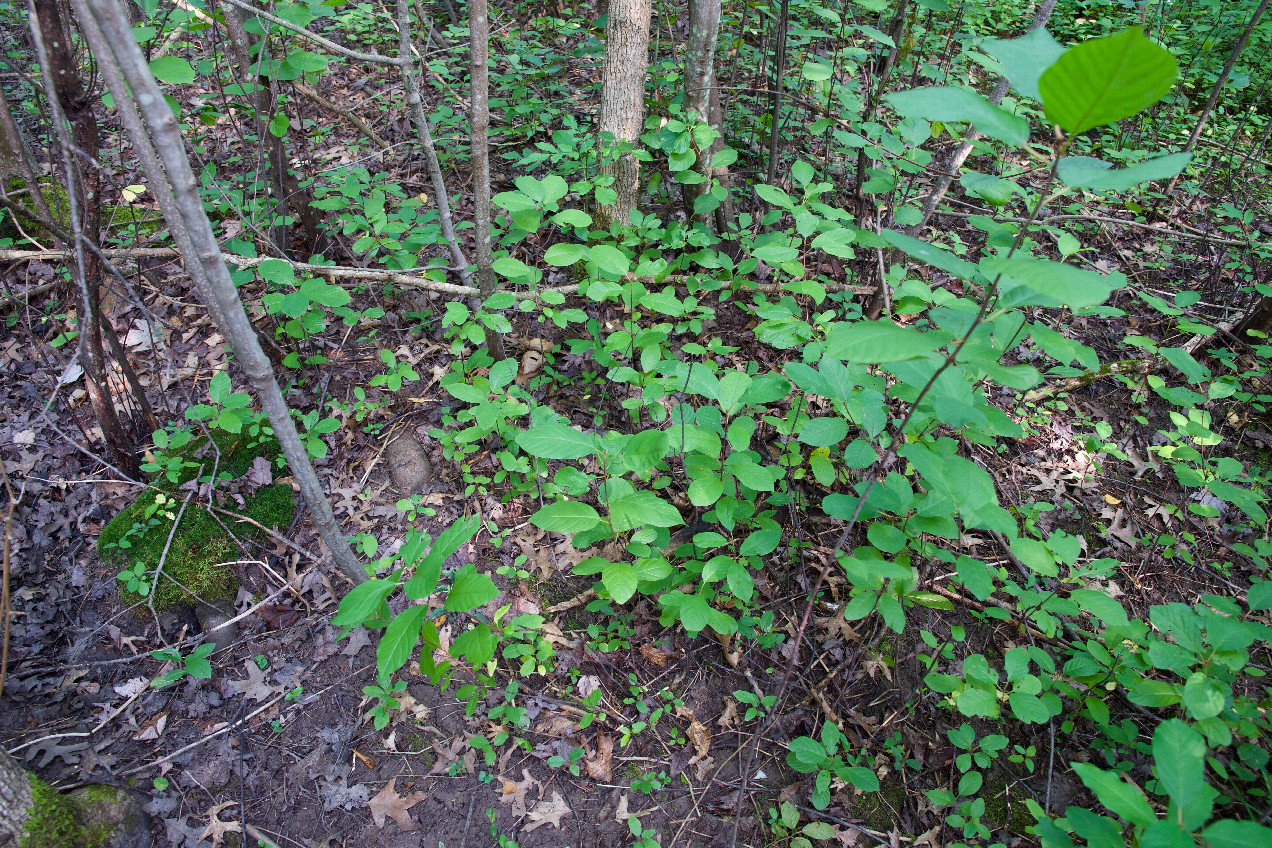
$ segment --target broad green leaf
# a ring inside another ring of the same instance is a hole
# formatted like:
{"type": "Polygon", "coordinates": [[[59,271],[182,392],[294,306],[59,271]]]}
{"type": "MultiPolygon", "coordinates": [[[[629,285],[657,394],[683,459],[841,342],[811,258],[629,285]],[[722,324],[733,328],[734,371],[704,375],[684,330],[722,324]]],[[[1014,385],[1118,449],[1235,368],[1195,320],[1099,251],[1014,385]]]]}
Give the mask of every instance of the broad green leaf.
{"type": "Polygon", "coordinates": [[[1040,27],[1027,35],[1013,39],[986,39],[979,48],[997,59],[1002,65],[1005,75],[1017,91],[1040,102],[1042,98],[1039,89],[1039,80],[1042,74],[1058,60],[1065,50],[1046,29],[1040,27]]]}
{"type": "Polygon", "coordinates": [[[896,527],[883,521],[875,521],[870,524],[867,533],[867,537],[871,544],[886,554],[897,554],[905,548],[908,542],[908,538],[904,532],[896,527]]]}
{"type": "Polygon", "coordinates": [[[444,605],[446,610],[453,612],[465,612],[481,606],[487,603],[498,595],[498,589],[490,577],[477,571],[475,564],[469,563],[461,567],[456,573],[444,605]]]}
{"type": "Polygon", "coordinates": [[[912,257],[961,279],[972,281],[980,274],[976,265],[960,258],[948,251],[922,240],[885,228],[881,234],[886,241],[912,257]]]}
{"type": "Polygon", "coordinates": [[[1098,273],[1062,263],[1025,257],[990,257],[981,261],[981,268],[987,273],[1006,277],[999,283],[1002,296],[1000,306],[1030,305],[1083,307],[1100,305],[1112,293],[1126,284],[1125,275],[1116,272],[1105,276],[1098,273]]]}
{"type": "Polygon", "coordinates": [[[777,548],[781,538],[781,529],[777,527],[767,527],[751,532],[739,549],[739,556],[761,556],[769,554],[777,548]]]}
{"type": "Polygon", "coordinates": [[[994,206],[1001,206],[1010,202],[1014,194],[1021,190],[1014,182],[994,176],[973,171],[964,174],[959,181],[966,190],[994,206]]]}
{"type": "Polygon", "coordinates": [[[874,364],[924,358],[930,356],[950,340],[949,334],[938,331],[922,332],[912,328],[899,326],[885,320],[874,321],[838,322],[832,325],[826,341],[825,356],[857,364],[874,364]]]}
{"type": "Polygon", "coordinates": [[[1263,848],[1272,843],[1272,830],[1253,821],[1241,821],[1227,819],[1216,822],[1201,832],[1203,842],[1211,848],[1263,848]]]}
{"type": "Polygon", "coordinates": [[[182,85],[193,83],[196,77],[194,69],[187,60],[174,56],[163,56],[150,61],[150,69],[156,80],[169,84],[182,85]]]}
{"type": "Polygon", "coordinates": [[[584,227],[590,226],[593,220],[591,216],[582,210],[576,209],[567,209],[553,215],[551,219],[553,222],[563,226],[584,227]]]}
{"type": "Polygon", "coordinates": [[[637,573],[631,564],[624,562],[611,563],[605,566],[602,572],[602,581],[613,600],[620,604],[628,601],[637,592],[638,580],[637,573]]]}
{"type": "Polygon", "coordinates": [[[1196,671],[1191,674],[1185,682],[1183,696],[1185,706],[1190,717],[1199,721],[1219,715],[1225,703],[1225,695],[1223,689],[1215,679],[1202,671],[1196,671]]]}
{"type": "Polygon", "coordinates": [[[621,250],[612,245],[602,243],[592,247],[590,251],[590,257],[601,270],[615,277],[620,277],[628,272],[630,265],[630,260],[621,250]]]}
{"type": "Polygon", "coordinates": [[[1070,592],[1070,597],[1080,608],[1103,621],[1106,625],[1125,625],[1129,622],[1127,614],[1121,603],[1103,591],[1090,589],[1077,589],[1070,592]]]}
{"type": "Polygon", "coordinates": [[[952,86],[934,86],[889,94],[885,98],[899,114],[909,117],[917,117],[932,121],[973,123],[981,133],[1014,146],[1024,144],[1029,138],[1029,126],[1027,120],[991,103],[980,95],[966,89],[952,86]]]}
{"type": "Polygon", "coordinates": [[[833,71],[830,66],[814,61],[804,62],[801,71],[802,76],[806,79],[816,82],[828,80],[831,78],[833,71]]]}
{"type": "Polygon", "coordinates": [[[969,687],[954,695],[953,699],[957,708],[961,714],[970,717],[994,717],[998,715],[997,701],[994,692],[974,687],[969,687]]]}
{"type": "Polygon", "coordinates": [[[552,246],[545,252],[544,261],[553,266],[569,266],[588,256],[588,250],[585,245],[564,243],[559,243],[552,246]]]}
{"type": "Polygon", "coordinates": [[[566,424],[557,417],[544,422],[538,422],[528,430],[519,432],[516,438],[517,445],[533,456],[544,459],[577,459],[594,453],[596,449],[595,439],[566,424]]]}
{"type": "Polygon", "coordinates": [[[551,532],[576,533],[591,529],[601,522],[600,516],[591,505],[575,501],[561,500],[543,507],[530,518],[531,523],[540,528],[551,532]]]}
{"type": "Polygon", "coordinates": [[[1262,580],[1252,583],[1248,591],[1247,604],[1252,611],[1262,610],[1272,608],[1272,581],[1266,580],[1262,580]]]}
{"type": "Polygon", "coordinates": [[[1185,152],[1169,154],[1150,159],[1125,168],[1113,169],[1110,163],[1090,157],[1080,156],[1063,157],[1058,164],[1057,176],[1065,185],[1089,190],[1124,191],[1146,182],[1168,179],[1180,173],[1191,161],[1193,154],[1185,152]]]}
{"type": "Polygon", "coordinates": [[[1127,698],[1133,703],[1144,707],[1159,708],[1173,705],[1179,703],[1182,699],[1178,685],[1165,681],[1151,680],[1145,679],[1135,684],[1127,694],[1127,698]]]}
{"type": "Polygon", "coordinates": [[[1142,791],[1135,785],[1124,780],[1115,772],[1109,772],[1089,763],[1073,762],[1072,767],[1084,784],[1106,808],[1126,821],[1141,827],[1146,827],[1155,822],[1157,818],[1142,791]]]}
{"type": "Polygon", "coordinates": [[[838,228],[820,234],[813,239],[811,246],[815,249],[821,250],[830,255],[842,258],[851,258],[855,256],[855,252],[851,245],[856,239],[856,231],[848,228],[838,228]]]}
{"type": "Polygon", "coordinates": [[[398,585],[397,580],[373,579],[356,586],[340,601],[338,613],[332,620],[332,625],[353,627],[360,625],[373,615],[381,603],[398,585]]]}
{"type": "Polygon", "coordinates": [[[503,256],[496,259],[492,262],[492,269],[502,276],[512,279],[516,279],[533,276],[533,269],[516,258],[509,256],[503,256]]]}
{"type": "Polygon", "coordinates": [[[1206,744],[1200,735],[1181,719],[1173,718],[1160,723],[1153,733],[1152,748],[1158,780],[1171,799],[1179,806],[1186,805],[1196,797],[1205,784],[1205,766],[1206,744]]]}
{"type": "Polygon", "coordinates": [[[286,62],[297,70],[304,72],[320,72],[327,68],[330,60],[325,56],[308,51],[298,50],[287,53],[286,62]]]}
{"type": "Polygon", "coordinates": [[[1172,54],[1146,37],[1140,28],[1131,28],[1113,35],[1089,40],[1067,50],[1038,80],[1046,117],[1072,135],[1135,115],[1163,98],[1170,90],[1176,78],[1177,62],[1172,54]]]}
{"type": "Polygon", "coordinates": [[[1212,375],[1210,369],[1200,363],[1186,350],[1182,348],[1164,347],[1159,349],[1159,354],[1184,375],[1189,383],[1199,383],[1210,379],[1212,375]]]}
{"type": "Polygon", "coordinates": [[[847,436],[847,423],[843,418],[836,416],[813,418],[807,421],[801,429],[798,438],[802,443],[815,447],[828,447],[837,444],[847,436]]]}
{"type": "Polygon", "coordinates": [[[486,623],[480,623],[475,627],[462,633],[453,640],[449,651],[452,656],[461,656],[469,663],[476,667],[481,666],[493,658],[497,644],[497,639],[486,623]]]}
{"type": "Polygon", "coordinates": [[[637,491],[609,502],[610,518],[614,532],[624,532],[639,526],[671,527],[684,522],[676,507],[649,491],[637,491]]]}
{"type": "Polygon", "coordinates": [[[723,493],[723,482],[718,476],[701,476],[692,480],[688,488],[688,496],[692,504],[697,507],[709,507],[715,504],[723,493]]]}
{"type": "MultiPolygon", "coordinates": [[[[478,516],[467,516],[457,520],[439,535],[426,556],[417,559],[415,576],[405,584],[404,589],[409,598],[416,600],[424,598],[432,594],[437,585],[444,562],[475,535],[482,525],[478,516]]],[[[407,560],[407,554],[412,552],[406,551],[403,545],[403,565],[411,565],[407,560]]]]}
{"type": "Polygon", "coordinates": [[[422,624],[429,610],[428,605],[415,605],[408,608],[394,618],[386,628],[377,647],[377,670],[382,674],[395,672],[406,664],[420,638],[422,624]]]}

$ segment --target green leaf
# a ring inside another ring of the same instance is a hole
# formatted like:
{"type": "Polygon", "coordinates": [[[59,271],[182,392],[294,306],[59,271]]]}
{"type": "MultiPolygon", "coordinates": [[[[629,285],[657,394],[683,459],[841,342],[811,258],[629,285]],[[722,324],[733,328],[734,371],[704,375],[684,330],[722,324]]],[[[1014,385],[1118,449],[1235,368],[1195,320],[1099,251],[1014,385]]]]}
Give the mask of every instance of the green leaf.
{"type": "Polygon", "coordinates": [[[624,532],[639,526],[670,527],[683,523],[683,519],[676,507],[651,492],[645,491],[637,491],[609,502],[610,518],[614,532],[624,532]]]}
{"type": "Polygon", "coordinates": [[[770,553],[777,548],[781,538],[781,527],[766,527],[754,531],[748,536],[739,549],[739,556],[762,556],[770,553]]]}
{"type": "Polygon", "coordinates": [[[974,687],[969,687],[954,695],[953,699],[957,708],[961,714],[970,717],[995,717],[998,713],[996,698],[994,692],[974,687]]]}
{"type": "Polygon", "coordinates": [[[637,592],[638,582],[637,574],[633,566],[625,562],[611,562],[603,569],[601,579],[614,601],[618,603],[625,603],[637,592]]]}
{"type": "Polygon", "coordinates": [[[1158,780],[1173,802],[1181,807],[1192,801],[1201,791],[1205,784],[1205,765],[1206,745],[1201,735],[1180,719],[1172,718],[1161,723],[1153,733],[1152,746],[1158,780]]]}
{"type": "Polygon", "coordinates": [[[1070,594],[1070,599],[1076,603],[1080,608],[1103,621],[1106,625],[1125,625],[1129,622],[1127,614],[1121,603],[1103,591],[1088,589],[1075,589],[1070,594]]]}
{"type": "Polygon", "coordinates": [[[493,658],[497,644],[497,640],[487,624],[481,623],[472,629],[462,633],[453,640],[450,649],[451,656],[462,656],[475,667],[483,665],[493,658]]]}
{"type": "Polygon", "coordinates": [[[708,507],[714,505],[723,494],[723,482],[718,476],[701,476],[692,480],[688,488],[688,496],[692,504],[697,507],[708,507]]]}
{"type": "Polygon", "coordinates": [[[552,418],[545,421],[539,421],[528,430],[519,432],[516,438],[517,445],[533,456],[544,459],[576,459],[593,454],[597,445],[592,437],[566,424],[560,418],[552,418]]]}
{"type": "Polygon", "coordinates": [[[268,129],[271,134],[277,138],[281,138],[285,137],[290,126],[290,118],[285,114],[281,112],[275,114],[268,124],[268,129]]]}
{"type": "Polygon", "coordinates": [[[590,257],[601,270],[615,277],[620,277],[628,272],[630,265],[630,260],[621,250],[611,244],[599,244],[592,247],[590,251],[590,257]]]}
{"type": "Polygon", "coordinates": [[[831,328],[826,341],[825,356],[858,364],[873,364],[923,358],[930,356],[951,339],[948,334],[936,331],[923,332],[907,327],[902,327],[885,320],[876,321],[836,322],[831,328]]]}
{"type": "Polygon", "coordinates": [[[191,84],[196,78],[194,69],[187,60],[174,56],[163,56],[150,61],[150,69],[155,79],[161,82],[177,85],[191,84]]]}
{"type": "Polygon", "coordinates": [[[1182,699],[1178,686],[1169,682],[1145,679],[1138,682],[1128,691],[1127,698],[1133,703],[1144,707],[1157,708],[1169,706],[1179,703],[1182,699]]]}
{"type": "Polygon", "coordinates": [[[356,586],[340,601],[338,613],[332,620],[332,624],[338,626],[359,626],[374,614],[382,602],[398,585],[397,580],[373,579],[356,586]]]}
{"type": "MultiPolygon", "coordinates": [[[[444,562],[462,546],[475,536],[481,525],[480,517],[468,516],[457,520],[439,535],[426,556],[417,559],[415,575],[405,584],[404,589],[408,597],[414,600],[422,599],[432,594],[436,588],[444,562]]],[[[411,553],[404,544],[403,565],[411,565],[406,560],[406,555],[411,553]]]]}
{"type": "Polygon", "coordinates": [[[881,521],[876,521],[871,523],[867,531],[867,538],[874,547],[887,554],[897,554],[905,548],[908,542],[908,538],[904,532],[892,525],[881,521]]]}
{"type": "Polygon", "coordinates": [[[546,531],[566,533],[576,533],[591,529],[601,522],[599,514],[591,505],[577,501],[561,500],[543,507],[530,518],[531,523],[546,531]]]}
{"type": "Polygon", "coordinates": [[[521,261],[510,256],[502,256],[492,261],[492,267],[494,271],[502,276],[512,279],[518,279],[533,276],[534,270],[521,261]]]}
{"type": "Polygon", "coordinates": [[[1102,304],[1113,291],[1126,285],[1125,275],[1116,272],[1105,276],[1098,273],[1062,263],[1025,257],[992,257],[981,260],[980,267],[988,273],[1005,275],[1000,285],[1002,296],[1000,306],[1036,305],[1052,307],[1066,305],[1075,308],[1102,304]]]}
{"type": "Polygon", "coordinates": [[[801,73],[805,79],[816,82],[828,80],[831,78],[833,71],[830,66],[814,61],[808,61],[802,66],[801,73]]]}
{"type": "Polygon", "coordinates": [[[980,95],[963,88],[948,86],[934,86],[889,94],[885,98],[897,112],[907,117],[917,117],[932,121],[974,123],[977,130],[983,134],[1015,146],[1023,144],[1029,139],[1029,126],[1027,120],[990,103],[980,95]]]}
{"type": "Polygon", "coordinates": [[[1073,762],[1072,767],[1084,784],[1106,808],[1126,821],[1141,827],[1147,827],[1158,819],[1143,793],[1137,786],[1122,779],[1117,773],[1106,771],[1089,763],[1073,762]]]}
{"type": "Polygon", "coordinates": [[[1114,35],[1089,40],[1067,50],[1040,78],[1039,85],[1046,117],[1072,135],[1135,115],[1163,98],[1170,90],[1176,78],[1177,62],[1171,53],[1147,38],[1139,28],[1131,28],[1114,35]]]}
{"type": "Polygon", "coordinates": [[[292,68],[304,72],[320,72],[327,68],[330,60],[323,55],[303,50],[298,50],[287,53],[286,61],[292,68]]]}
{"type": "Polygon", "coordinates": [[[885,228],[881,234],[886,241],[912,257],[964,280],[975,280],[979,275],[979,270],[976,265],[960,258],[948,251],[922,240],[885,228]]]}
{"type": "Polygon", "coordinates": [[[1252,583],[1248,591],[1247,603],[1251,611],[1256,611],[1272,608],[1272,581],[1263,580],[1252,583]]]}
{"type": "Polygon", "coordinates": [[[1222,711],[1225,701],[1224,691],[1218,681],[1201,671],[1197,671],[1189,675],[1184,685],[1183,698],[1185,706],[1190,717],[1199,720],[1215,717],[1222,711]]]}
{"type": "Polygon", "coordinates": [[[1112,169],[1111,164],[1091,157],[1077,156],[1063,157],[1058,164],[1057,176],[1065,184],[1072,187],[1092,190],[1123,191],[1146,182],[1168,179],[1180,173],[1192,159],[1192,153],[1183,152],[1159,156],[1122,169],[1112,169]]]}
{"type": "Polygon", "coordinates": [[[1213,824],[1200,833],[1203,840],[1211,848],[1263,848],[1272,843],[1272,830],[1255,822],[1226,819],[1213,824]]]}
{"type": "Polygon", "coordinates": [[[394,618],[386,628],[377,647],[377,670],[379,674],[388,674],[396,671],[406,664],[420,639],[422,624],[429,611],[428,605],[415,605],[408,608],[394,618]]]}
{"type": "Polygon", "coordinates": [[[960,184],[968,191],[995,206],[1001,206],[1010,202],[1014,194],[1019,191],[1019,187],[1011,181],[990,175],[976,172],[966,172],[959,180],[960,184]]]}
{"type": "Polygon", "coordinates": [[[457,571],[445,602],[445,609],[452,612],[465,612],[484,605],[498,595],[498,589],[490,577],[477,571],[475,564],[467,563],[457,571]]]}
{"type": "Polygon", "coordinates": [[[801,429],[798,438],[800,442],[815,447],[828,447],[837,444],[847,436],[847,422],[842,418],[837,416],[831,417],[827,416],[809,419],[801,429]]]}
{"type": "Polygon", "coordinates": [[[1159,349],[1159,354],[1184,375],[1188,382],[1194,384],[1208,380],[1212,377],[1210,369],[1201,364],[1187,351],[1182,348],[1164,347],[1159,349]]]}
{"type": "Polygon", "coordinates": [[[586,257],[588,253],[586,246],[578,244],[558,243],[550,247],[544,254],[544,261],[551,265],[558,266],[569,266],[586,257]]]}
{"type": "Polygon", "coordinates": [[[988,39],[981,43],[980,48],[1000,62],[1007,77],[1017,91],[1040,102],[1042,98],[1039,89],[1039,80],[1042,74],[1058,60],[1065,50],[1045,28],[1041,27],[1022,37],[1008,40],[988,39]]]}

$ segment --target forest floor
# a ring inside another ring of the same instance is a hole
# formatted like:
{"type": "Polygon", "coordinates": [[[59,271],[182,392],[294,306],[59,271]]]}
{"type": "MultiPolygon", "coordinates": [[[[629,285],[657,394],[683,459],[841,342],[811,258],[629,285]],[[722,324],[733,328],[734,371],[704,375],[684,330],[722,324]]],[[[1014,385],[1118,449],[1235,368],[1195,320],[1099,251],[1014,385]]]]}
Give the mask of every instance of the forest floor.
{"type": "MultiPolygon", "coordinates": [[[[832,575],[801,646],[794,643],[807,594],[844,528],[818,511],[780,516],[787,540],[799,533],[804,549],[784,548],[756,578],[760,609],[772,610],[783,644],[740,651],[731,643],[658,625],[658,608],[645,597],[613,617],[586,610],[592,580],[570,574],[585,554],[527,522],[539,505],[532,494],[507,499],[498,485],[472,494],[434,436],[451,400],[437,385],[453,360],[437,320],[446,302],[438,294],[407,290],[378,302],[388,313],[375,328],[334,326],[306,343],[330,359],[317,378],[288,396],[300,409],[316,408],[325,398],[349,402],[382,368],[378,350],[389,347],[422,377],[394,392],[367,391],[387,402],[372,417],[334,432],[319,469],[344,532],[373,534],[388,551],[412,525],[435,534],[461,516],[478,515],[501,530],[497,539],[485,530],[455,555],[494,577],[501,594],[489,607],[544,614],[555,657],[548,673],[519,677],[503,663],[483,709],[468,717],[464,702],[408,670],[400,706],[383,729],[373,727],[363,689],[375,683],[375,644],[362,630],[339,642],[331,620],[348,584],[322,561],[323,546],[304,512],[279,541],[250,547],[237,564],[241,639],[211,656],[213,675],[157,690],[148,685],[164,668],[150,653],[199,629],[191,616],[125,604],[113,565],[100,558],[94,542],[107,522],[138,495],[136,487],[113,479],[93,456],[93,420],[82,389],[66,370],[72,349],[48,346],[58,327],[28,308],[0,330],[0,456],[17,497],[8,532],[12,621],[0,722],[0,745],[59,788],[94,782],[128,785],[145,795],[163,845],[208,848],[268,839],[282,846],[367,848],[501,846],[497,832],[526,848],[632,846],[631,816],[668,846],[768,846],[774,806],[789,801],[804,819],[830,824],[833,845],[941,846],[957,840],[923,791],[958,779],[947,731],[960,721],[924,689],[914,633],[966,629],[971,639],[1003,649],[1034,637],[958,597],[954,610],[914,609],[917,627],[898,637],[873,617],[850,624],[842,619],[843,579],[832,575]],[[883,791],[867,796],[837,783],[826,811],[810,809],[811,779],[787,767],[785,742],[834,720],[881,779],[883,791]],[[421,488],[402,490],[385,456],[393,439],[415,440],[428,460],[421,488]],[[492,734],[490,708],[511,703],[526,710],[528,724],[488,758],[467,740],[492,734]],[[798,647],[791,691],[773,723],[761,724],[734,693],[774,694],[798,647]],[[600,720],[583,728],[578,701],[600,688],[600,720]],[[583,748],[577,775],[546,760],[583,748]],[[397,501],[422,492],[421,515],[410,523],[397,501]],[[738,776],[762,727],[745,793],[738,776]],[[40,410],[57,393],[56,409],[46,417],[40,410]],[[526,568],[528,579],[495,573],[526,568]]],[[[1149,451],[1166,410],[1137,398],[1116,379],[1102,379],[1027,418],[1027,435],[997,452],[968,444],[966,452],[994,477],[1005,507],[1043,500],[1057,507],[1037,517],[1043,530],[1061,527],[1083,539],[1085,557],[1113,557],[1124,563],[1114,584],[1131,614],[1146,617],[1148,605],[1239,589],[1221,570],[1186,567],[1143,539],[1191,531],[1197,563],[1225,560],[1228,543],[1219,524],[1169,514],[1189,497],[1149,451]],[[1092,453],[1087,436],[1097,422],[1108,423],[1127,462],[1092,453]]],[[[176,418],[228,355],[176,261],[144,259],[137,289],[165,331],[152,342],[127,333],[143,319],[135,305],[115,297],[105,314],[125,337],[160,418],[176,418]]],[[[993,832],[1006,845],[1033,844],[1024,797],[1056,809],[1090,802],[1082,785],[1052,779],[1047,763],[1081,759],[1084,741],[1045,724],[1010,742],[1037,751],[1036,758],[997,768],[993,832]]],[[[571,382],[538,398],[584,429],[629,428],[622,387],[594,388],[601,369],[584,355],[559,354],[555,368],[571,382]]],[[[1083,319],[1068,331],[1113,361],[1130,326],[1143,336],[1165,331],[1166,321],[1125,296],[1120,319],[1083,319]]],[[[784,363],[745,330],[754,317],[727,303],[713,303],[718,317],[703,332],[742,346],[723,366],[757,361],[762,371],[780,371],[784,363]]],[[[520,314],[509,337],[513,355],[568,336],[520,314]]],[[[1267,421],[1249,420],[1234,436],[1249,459],[1266,463],[1272,440],[1267,421]]],[[[38,261],[6,266],[4,282],[16,294],[54,278],[55,269],[38,261]]],[[[1217,305],[1229,282],[1212,278],[1197,309],[1223,321],[1245,304],[1217,305]]],[[[1117,235],[1115,266],[1140,253],[1152,234],[1132,229],[1117,235]]],[[[1012,558],[988,536],[968,536],[962,542],[981,559],[1008,564],[1012,558]]],[[[494,476],[498,461],[488,446],[468,460],[471,474],[494,476]]],[[[395,175],[408,195],[431,191],[418,167],[395,175]]],[[[620,316],[613,305],[569,301],[603,324],[620,316]]],[[[1176,291],[1181,281],[1162,278],[1149,287],[1176,291]]],[[[267,481],[242,483],[241,495],[267,481]]]]}

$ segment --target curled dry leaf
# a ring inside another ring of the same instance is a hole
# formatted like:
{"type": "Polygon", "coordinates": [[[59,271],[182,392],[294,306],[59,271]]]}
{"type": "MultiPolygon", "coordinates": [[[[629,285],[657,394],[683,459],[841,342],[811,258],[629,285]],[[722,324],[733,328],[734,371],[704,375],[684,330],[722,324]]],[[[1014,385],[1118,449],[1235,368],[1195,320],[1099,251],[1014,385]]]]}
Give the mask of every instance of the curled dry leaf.
{"type": "Polygon", "coordinates": [[[647,661],[659,668],[663,668],[669,659],[677,658],[680,654],[667,651],[657,647],[650,643],[646,643],[641,646],[640,652],[643,658],[647,661]]]}
{"type": "Polygon", "coordinates": [[[693,744],[696,752],[695,756],[690,759],[689,764],[694,764],[708,755],[711,737],[706,727],[695,718],[686,730],[686,735],[693,744]]]}
{"type": "Polygon", "coordinates": [[[209,824],[199,836],[200,840],[211,837],[214,846],[220,846],[227,832],[242,833],[242,824],[239,820],[223,821],[218,818],[219,812],[227,807],[236,806],[238,802],[228,802],[213,806],[206,812],[209,818],[209,824]]]}
{"type": "Polygon", "coordinates": [[[612,761],[614,745],[614,738],[607,734],[599,733],[596,740],[597,750],[594,755],[585,759],[584,764],[590,778],[599,783],[609,783],[612,778],[612,761]]]}
{"type": "Polygon", "coordinates": [[[559,792],[554,791],[551,800],[540,800],[528,814],[528,818],[531,822],[523,827],[523,832],[530,832],[545,824],[551,823],[555,828],[560,828],[560,821],[563,816],[571,812],[571,809],[559,792]]]}

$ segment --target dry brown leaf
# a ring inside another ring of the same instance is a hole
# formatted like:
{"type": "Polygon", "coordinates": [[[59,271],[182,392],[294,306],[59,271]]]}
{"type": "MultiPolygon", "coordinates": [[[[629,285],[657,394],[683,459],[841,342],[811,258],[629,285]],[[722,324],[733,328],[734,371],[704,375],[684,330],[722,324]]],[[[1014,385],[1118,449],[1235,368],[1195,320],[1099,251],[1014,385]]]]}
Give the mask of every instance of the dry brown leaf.
{"type": "Polygon", "coordinates": [[[720,717],[717,719],[716,724],[723,729],[727,729],[738,724],[739,719],[738,710],[738,703],[734,698],[727,698],[725,707],[720,717]]]}
{"type": "Polygon", "coordinates": [[[139,732],[132,738],[137,741],[151,741],[159,739],[163,734],[168,719],[169,711],[165,710],[141,724],[139,732]]]}
{"type": "Polygon", "coordinates": [[[560,821],[563,816],[571,812],[571,809],[559,792],[554,790],[551,801],[540,800],[527,816],[531,823],[526,825],[522,828],[523,832],[530,832],[545,824],[551,823],[555,828],[560,828],[560,821]]]}
{"type": "Polygon", "coordinates": [[[367,802],[375,825],[382,828],[386,818],[393,818],[401,831],[412,831],[419,825],[407,812],[410,807],[426,799],[428,795],[424,792],[415,792],[405,796],[399,796],[395,789],[396,777],[389,780],[379,793],[367,802]]]}
{"type": "Polygon", "coordinates": [[[208,826],[199,836],[200,840],[211,837],[214,846],[219,846],[228,832],[242,833],[242,824],[239,820],[227,821],[221,821],[218,817],[219,812],[227,807],[236,806],[238,802],[227,802],[222,804],[213,806],[207,811],[209,822],[208,826]]]}
{"type": "Polygon", "coordinates": [[[686,731],[686,735],[693,744],[696,751],[695,756],[690,759],[689,764],[693,765],[708,755],[711,737],[706,727],[695,718],[691,722],[686,731]]]}
{"type": "Polygon", "coordinates": [[[597,750],[594,755],[585,759],[584,764],[590,778],[599,783],[609,783],[612,778],[612,760],[614,745],[614,737],[600,732],[597,736],[597,750]]]}
{"type": "Polygon", "coordinates": [[[657,647],[650,643],[642,644],[640,651],[643,658],[659,668],[663,668],[669,659],[677,658],[679,654],[667,651],[657,647]]]}
{"type": "Polygon", "coordinates": [[[527,815],[528,809],[526,794],[529,789],[538,787],[541,795],[541,785],[530,774],[528,770],[523,769],[523,779],[517,783],[503,778],[501,795],[499,800],[503,803],[511,805],[511,812],[514,818],[519,820],[527,815]]]}

